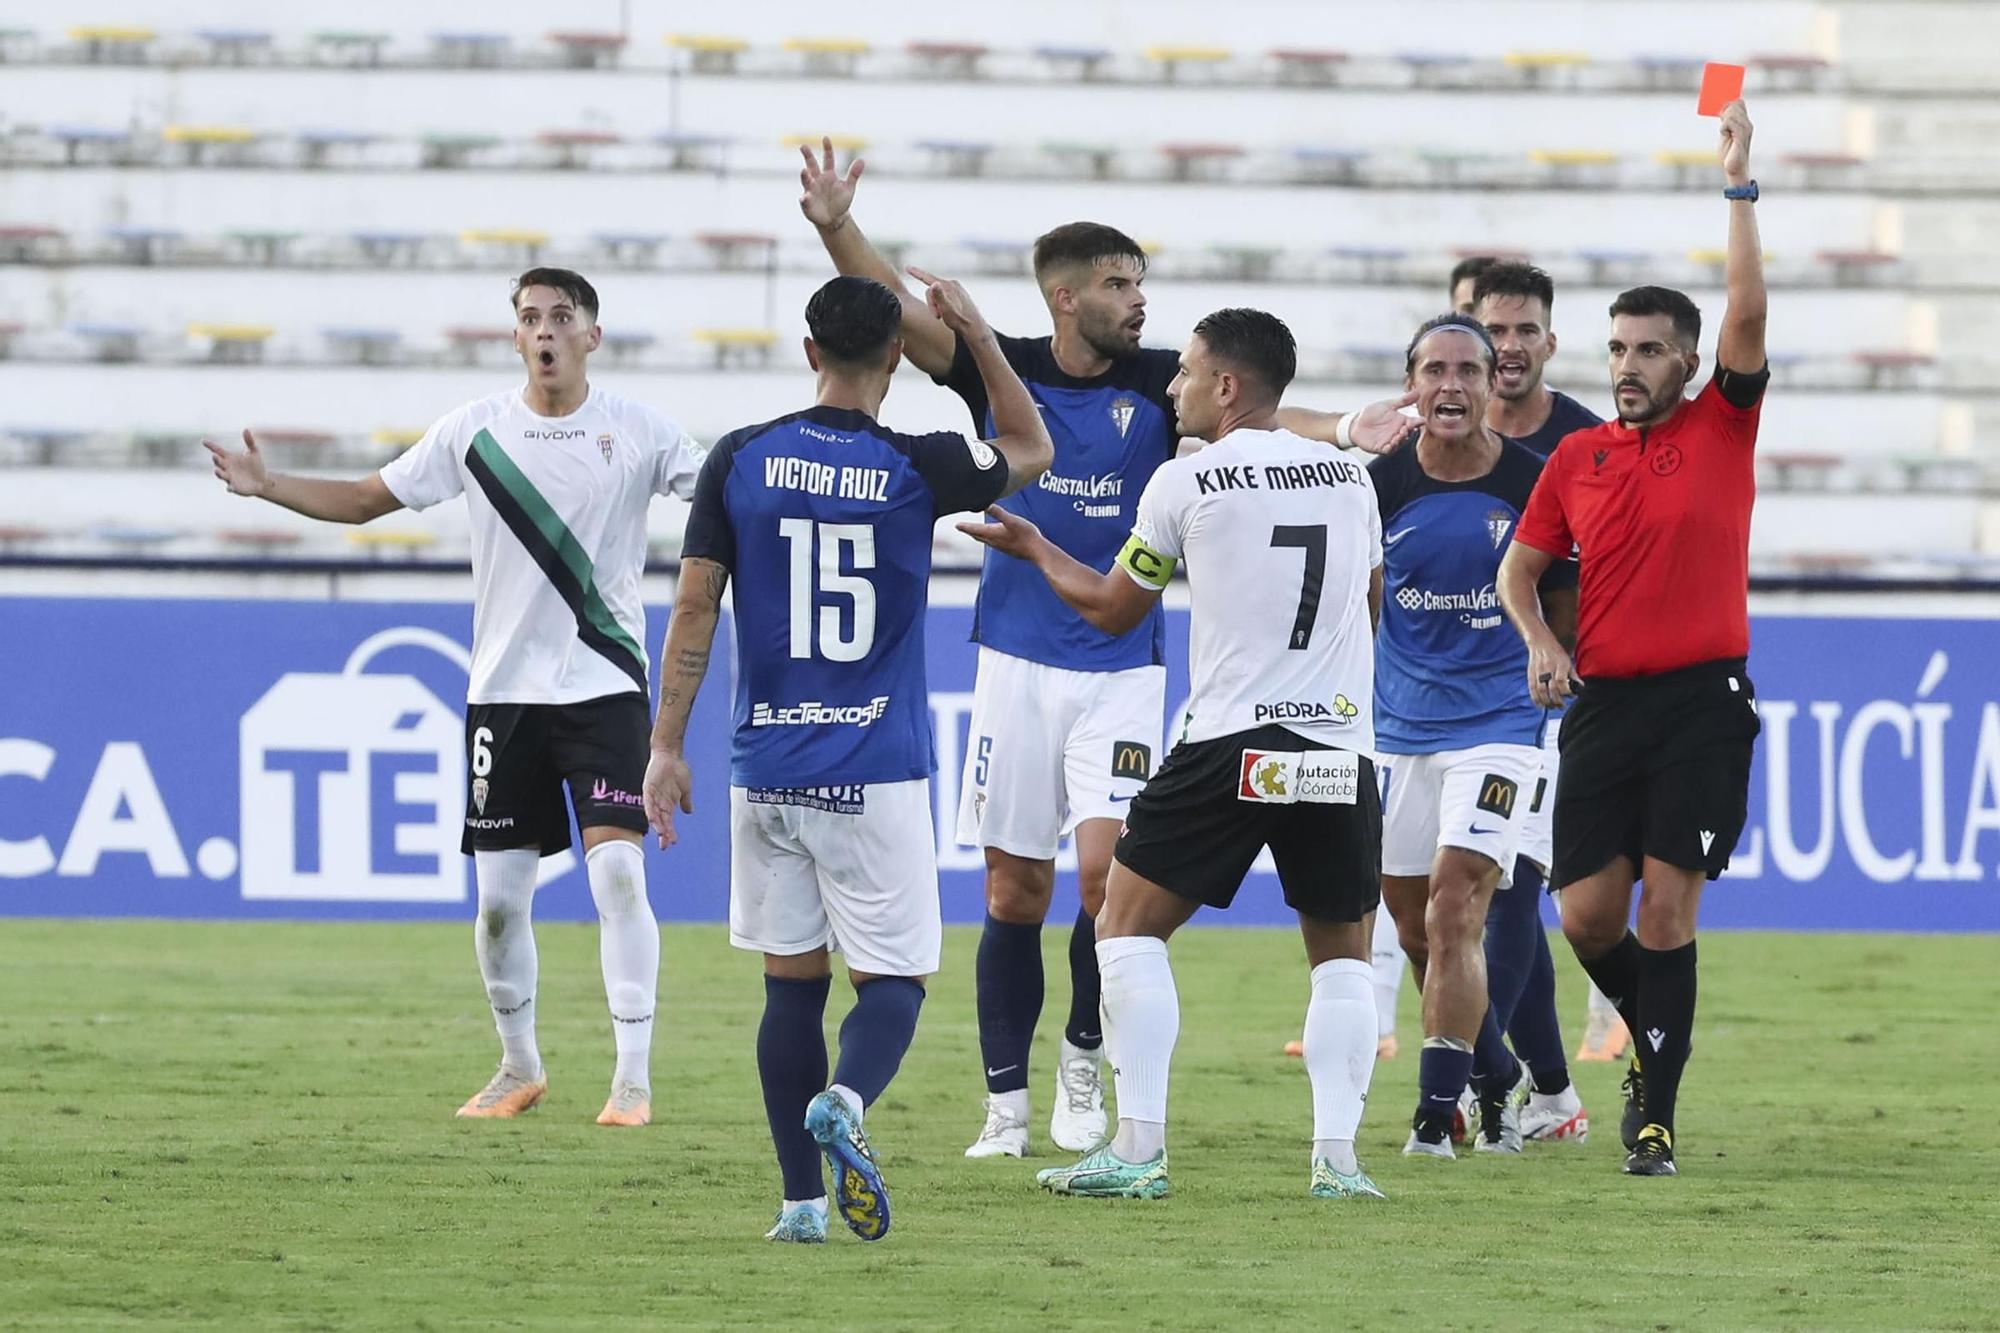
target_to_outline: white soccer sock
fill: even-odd
[[[1407,968],[1407,960],[1393,916],[1384,904],[1377,912],[1372,944],[1372,982],[1377,1013],[1377,1036],[1386,1036],[1395,1033],[1400,987]]]
[[[587,875],[600,920],[600,956],[608,1007],[613,1020],[616,1055],[615,1083],[631,1083],[650,1089],[650,1055],[659,971],[660,938],[658,925],[646,891],[643,855],[639,842],[615,838],[591,849],[586,855]]]
[[[535,1037],[534,1003],[538,976],[538,955],[530,917],[540,855],[534,848],[498,850],[475,850],[474,857],[478,904],[475,932],[476,955],[503,1049],[502,1066],[528,1078],[540,1078],[543,1069]]]
[[[1120,1119],[1112,1150],[1125,1161],[1145,1161],[1164,1149],[1169,1071],[1180,1023],[1177,991],[1164,940],[1142,936],[1099,940],[1096,945],[1106,1019],[1106,1047],[1110,1053]]]
[[[1312,969],[1310,998],[1304,1026],[1304,1060],[1310,1081],[1313,1105],[1315,1154],[1328,1157],[1339,1171],[1354,1171],[1353,1143],[1360,1123],[1375,1062],[1375,1019],[1370,964],[1359,959],[1337,958],[1323,963]]]

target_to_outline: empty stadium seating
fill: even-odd
[[[0,391],[0,458],[13,480],[74,466],[172,467],[175,485],[205,486],[195,438],[282,420],[281,453],[303,466],[373,467],[445,407],[502,383],[512,367],[505,278],[532,262],[573,265],[597,279],[606,303],[601,377],[657,403],[705,437],[793,407],[811,387],[796,350],[800,306],[827,266],[793,205],[798,145],[831,135],[841,159],[868,158],[859,215],[898,260],[968,277],[998,326],[1032,332],[1046,324],[1026,272],[1027,243],[1048,225],[1086,215],[1124,226],[1153,250],[1149,341],[1174,343],[1207,308],[1242,301],[1277,309],[1300,335],[1300,400],[1342,407],[1393,388],[1407,331],[1443,305],[1443,276],[1456,254],[1522,253],[1556,275],[1562,348],[1551,377],[1602,408],[1601,313],[1612,292],[1642,280],[1686,286],[1711,313],[1721,302],[1712,127],[1690,113],[1701,57],[1735,54],[1749,65],[1773,302],[1774,393],[1766,420],[1760,560],[1784,563],[1861,548],[1871,560],[2000,550],[1993,460],[2000,457],[2000,366],[1987,352],[1987,238],[2000,222],[1999,105],[1971,54],[1917,62],[1884,5],[1745,0],[1720,52],[1704,5],[1666,3],[1644,31],[1549,0],[1505,7],[1441,0],[1420,35],[1367,6],[1317,24],[1270,0],[1233,6],[1226,22],[1190,0],[1160,0],[1137,31],[1047,0],[962,16],[899,0],[832,18],[770,0],[702,16],[639,0],[628,29],[501,0],[454,24],[375,14],[361,27],[326,0],[309,0],[254,25],[183,26],[165,0],[0,33],[0,167],[24,185],[0,196]],[[142,514],[42,517],[11,498],[0,511],[0,549],[92,539],[130,552],[201,548],[289,559],[325,540],[247,522],[148,524]],[[911,427],[963,426],[955,399],[907,374],[890,411]],[[1811,517],[1872,496],[1910,520],[1889,538]],[[1948,4],[1941,22],[1961,53],[2000,37],[2000,23]],[[451,531],[417,527],[435,540],[369,548],[368,558],[458,558]]]

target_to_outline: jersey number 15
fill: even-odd
[[[803,517],[779,519],[779,535],[787,542],[789,558],[789,656],[797,660],[813,657],[816,628],[818,657],[832,662],[854,662],[864,659],[872,648],[876,623],[876,591],[866,577],[842,571],[844,566],[857,571],[875,568],[875,532],[870,524],[818,523]],[[851,635],[842,636],[843,607],[833,603],[815,605],[815,564],[819,598],[847,598],[851,605]]]

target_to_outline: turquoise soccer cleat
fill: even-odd
[[[829,1090],[816,1096],[808,1106],[804,1126],[817,1140],[834,1172],[834,1203],[850,1229],[864,1241],[880,1240],[890,1229],[889,1194],[859,1121],[845,1098]]]
[[[1344,1173],[1335,1169],[1327,1159],[1315,1157],[1311,1166],[1310,1196],[1317,1199],[1343,1199],[1366,1198],[1385,1199],[1386,1195],[1359,1166],[1353,1173]]]
[[[806,1244],[820,1244],[826,1241],[827,1218],[824,1208],[802,1203],[783,1208],[779,1214],[775,1224],[766,1234],[766,1239],[770,1241]]]
[[[1128,1162],[1118,1157],[1107,1142],[1086,1155],[1073,1166],[1045,1169],[1037,1173],[1037,1182],[1052,1193],[1091,1197],[1121,1197],[1141,1199],[1165,1198],[1170,1192],[1165,1149],[1143,1162]]]

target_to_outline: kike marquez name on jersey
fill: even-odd
[[[1196,471],[1194,479],[1199,494],[1210,494],[1232,490],[1259,490],[1285,491],[1358,483],[1362,480],[1360,466],[1345,460],[1323,460],[1310,462],[1258,465],[1248,464],[1227,465]]]

